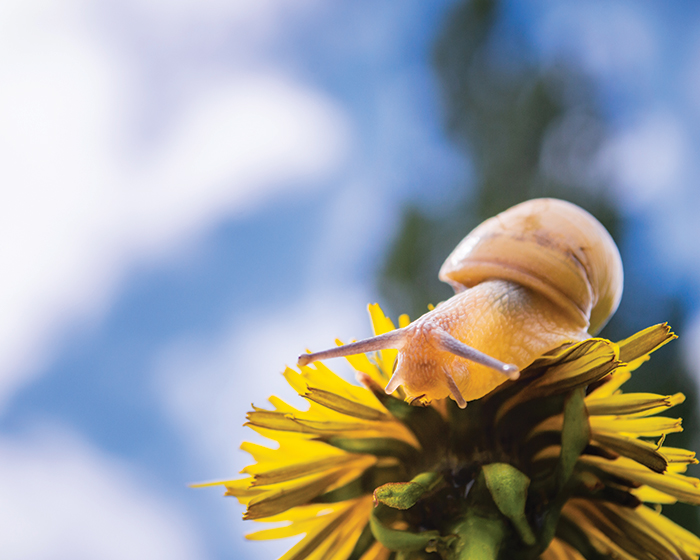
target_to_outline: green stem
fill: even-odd
[[[460,537],[448,559],[453,560],[495,560],[498,556],[506,531],[502,520],[497,518],[489,518],[468,514],[459,524],[454,527],[454,532]]]

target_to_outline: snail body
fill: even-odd
[[[520,371],[540,355],[564,343],[581,340],[599,331],[617,308],[622,294],[623,272],[619,252],[608,232],[594,217],[576,205],[556,199],[535,199],[519,204],[484,222],[464,238],[443,264],[439,277],[454,287],[456,294],[404,328],[326,351],[299,356],[300,366],[316,360],[395,347],[399,352],[394,374],[385,390],[391,394],[400,384],[409,398],[430,400],[450,397],[461,407],[489,392],[509,378],[516,379]]]
[[[410,397],[424,396],[429,399],[444,398],[453,394],[445,375],[435,375],[434,371],[448,371],[464,401],[480,398],[505,381],[507,377],[513,378],[537,356],[567,341],[577,341],[587,337],[585,330],[581,329],[545,297],[514,282],[503,280],[487,280],[457,294],[407,326],[407,342],[400,350],[394,377],[387,391],[394,390],[400,383]],[[515,366],[508,371],[465,359],[448,351],[441,350],[431,343],[431,332],[437,326],[461,342],[501,362]]]

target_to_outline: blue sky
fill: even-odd
[[[469,180],[469,164],[443,136],[438,85],[430,65],[431,46],[453,2],[276,0],[192,2],[66,0],[5,3],[0,14],[0,185],[0,254],[7,266],[0,295],[0,507],[0,549],[12,559],[199,559],[275,557],[290,544],[245,543],[240,507],[217,490],[191,490],[187,483],[234,476],[248,460],[237,448],[246,434],[241,425],[251,402],[262,404],[270,393],[289,396],[279,372],[302,351],[369,334],[365,305],[377,300],[373,276],[395,232],[403,202],[413,199],[427,206],[447,203],[454,186]],[[696,301],[700,274],[697,177],[700,116],[700,23],[697,8],[669,12],[662,2],[506,2],[507,24],[524,34],[542,64],[562,56],[584,67],[596,81],[611,128],[591,174],[607,177],[629,221],[631,238],[668,277],[659,287],[687,290],[688,301]],[[699,363],[694,352],[700,326],[687,333],[689,360]]]

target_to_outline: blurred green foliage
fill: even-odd
[[[545,66],[539,62],[526,42],[503,16],[503,6],[498,0],[470,0],[459,2],[448,16],[435,46],[434,62],[443,92],[446,134],[465,152],[474,174],[457,190],[450,205],[428,211],[415,204],[404,208],[401,226],[379,278],[379,288],[393,315],[407,311],[413,319],[426,311],[428,303],[437,303],[453,295],[451,289],[436,278],[442,261],[468,232],[485,219],[527,199],[545,196],[567,199],[588,210],[606,226],[623,250],[623,263],[635,256],[626,255],[620,237],[624,230],[621,215],[606,192],[605,181],[591,172],[595,167],[593,160],[607,134],[606,123],[599,107],[594,83],[568,60],[554,60]],[[636,374],[627,390],[640,390],[669,394],[683,390],[689,399],[671,413],[684,416],[685,433],[674,436],[670,444],[693,449],[697,441],[696,388],[679,355],[680,343],[668,345]],[[649,305],[649,293],[629,286],[645,286],[645,278],[630,278],[630,271],[645,267],[626,268],[626,290],[620,309],[601,334],[613,340],[622,339],[654,322],[668,320],[677,330],[686,320],[680,301],[667,298],[656,306],[666,313],[663,318],[647,317],[639,311]],[[694,532],[700,530],[695,509],[688,506],[671,506],[665,513]]]

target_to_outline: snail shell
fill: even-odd
[[[299,356],[299,366],[321,359],[391,348],[399,350],[395,371],[385,390],[390,394],[401,384],[409,399],[427,401],[449,396],[461,407],[489,392],[509,378],[516,379],[520,371],[540,355],[564,343],[583,339],[602,328],[619,304],[623,285],[623,272],[619,251],[605,228],[590,214],[577,206],[557,199],[534,199],[515,206],[481,224],[458,245],[441,268],[440,279],[452,285],[457,294],[406,327],[375,337],[317,353]]]
[[[513,281],[543,294],[564,309],[592,334],[598,333],[618,307],[623,287],[623,269],[618,249],[606,229],[590,214],[574,204],[556,199],[534,199],[517,205],[482,223],[463,239],[449,256],[441,268],[439,278],[453,287],[458,293],[488,279],[498,278]]]

